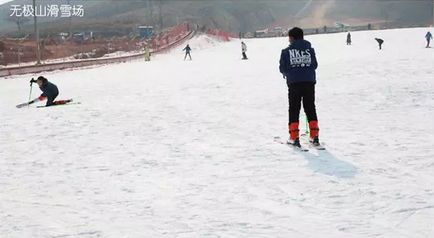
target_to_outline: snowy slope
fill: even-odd
[[[433,220],[434,216],[434,122],[434,49],[424,49],[424,35],[428,29],[406,29],[353,33],[353,46],[345,46],[345,34],[307,36],[316,49],[319,62],[317,92],[317,104],[322,140],[329,150],[319,154],[315,150],[302,155],[272,141],[274,136],[287,137],[287,94],[285,82],[278,71],[279,51],[288,44],[286,38],[247,40],[249,61],[241,61],[241,48],[238,40],[227,43],[191,39],[193,61],[183,61],[182,47],[154,58],[152,62],[137,62],[46,74],[61,90],[60,98],[74,98],[83,104],[39,109],[32,107],[19,110],[14,106],[28,99],[30,75],[0,80],[0,238],[93,237],[115,238],[170,237],[268,237],[272,238],[365,237],[417,238],[434,236]],[[378,51],[374,36],[385,39],[384,50]],[[39,90],[34,88],[33,97],[38,96]]]

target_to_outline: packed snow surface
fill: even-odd
[[[60,88],[59,99],[73,98],[79,104],[46,108],[14,108],[17,104],[27,101],[30,89],[28,81],[37,75],[18,76],[0,79],[0,238],[124,238],[163,237],[189,238],[193,237],[252,238],[337,238],[367,237],[416,238],[434,237],[434,49],[425,47],[425,34],[429,28],[380,31],[353,32],[353,46],[345,46],[346,33],[306,36],[316,50],[319,63],[316,90],[321,140],[328,149],[323,152],[312,150],[303,154],[273,141],[274,136],[287,137],[287,86],[278,70],[279,52],[289,44],[287,38],[246,39],[248,60],[242,62],[240,39],[225,43],[202,36],[190,40],[193,61],[183,61],[183,45],[163,55],[154,56],[151,62],[140,61],[80,69],[45,73],[46,77]],[[374,36],[385,40],[383,50],[379,51]],[[32,99],[40,94],[39,88],[33,87]]]

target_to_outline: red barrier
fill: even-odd
[[[144,59],[144,53],[139,53],[139,54],[117,57],[107,58],[93,59],[72,61],[59,63],[53,63],[40,65],[36,65],[16,67],[12,67],[0,68],[0,77],[2,77],[14,75],[18,75],[34,73],[38,73],[47,71],[62,70],[70,68],[74,68],[90,66],[117,63],[121,63],[133,60]],[[180,44],[185,40],[191,38],[195,33],[195,31],[188,31],[183,35],[176,35],[175,40],[164,46],[157,49],[152,50],[152,53],[158,53],[176,46]]]
[[[188,34],[189,30],[189,24],[187,23],[182,23],[172,28],[168,31],[161,33],[154,38],[151,42],[151,46],[153,50],[158,51],[162,50],[162,49],[166,48],[175,42],[177,42]]]
[[[235,38],[235,36],[231,33],[227,32],[217,29],[208,29],[207,34],[215,36],[220,39],[224,40],[225,41],[230,41],[230,38]]]
[[[137,54],[129,55],[128,56],[104,58],[99,58],[84,60],[79,60],[66,62],[56,63],[49,63],[37,66],[33,65],[25,66],[20,66],[0,68],[0,77],[5,76],[22,74],[44,72],[42,71],[62,70],[62,69],[79,67],[95,65],[115,63],[124,62],[131,60],[139,59],[144,57],[144,53]],[[190,25],[187,23],[182,23],[164,32],[159,34],[155,37],[149,42],[151,47],[151,53],[159,53],[169,49],[178,45],[183,41],[188,38],[194,35],[195,31],[190,31]]]

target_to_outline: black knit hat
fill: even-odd
[[[297,40],[298,39],[302,39],[304,38],[304,34],[302,29],[297,27],[292,28],[288,33],[288,36],[292,37]]]
[[[41,80],[43,82],[47,82],[48,81],[45,77],[41,76],[40,75],[37,79],[37,80]]]

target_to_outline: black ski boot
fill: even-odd
[[[319,141],[319,140],[318,136],[317,136],[313,138],[309,138],[311,139],[309,140],[312,145],[316,147],[320,147],[321,145]]]
[[[301,146],[299,138],[294,139],[296,140],[289,140],[288,139],[287,144],[300,148],[301,148]]]

